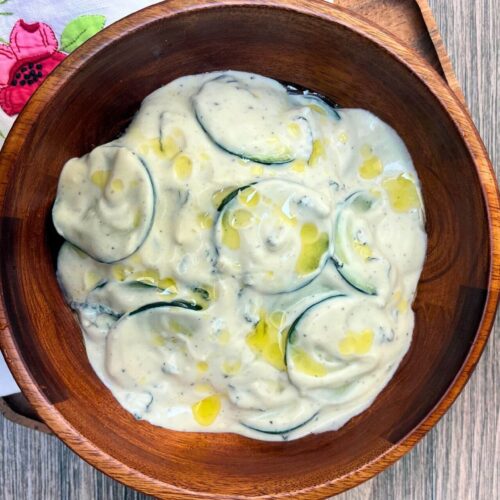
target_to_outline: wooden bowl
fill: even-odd
[[[318,498],[338,493],[375,475],[408,451],[439,419],[464,387],[485,345],[495,313],[499,291],[499,200],[496,183],[485,150],[467,113],[439,76],[408,48],[364,20],[321,1],[273,0],[257,2],[253,0],[173,0],[141,11],[111,26],[65,60],[35,95],[17,121],[4,147],[0,164],[1,308],[1,348],[23,392],[54,432],[85,460],[118,480],[152,495],[174,498],[230,498],[287,497]],[[93,372],[86,357],[80,330],[61,294],[54,273],[54,257],[60,243],[52,228],[50,211],[63,162],[115,137],[122,131],[147,94],[178,76],[226,68],[249,71],[296,83],[325,94],[343,106],[368,108],[395,128],[407,144],[421,179],[427,212],[428,252],[415,303],[416,325],[412,347],[392,381],[370,408],[338,431],[310,436],[293,442],[267,443],[229,434],[177,433],[139,421],[123,410]]]

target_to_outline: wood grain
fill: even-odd
[[[423,455],[412,453],[380,477],[354,491],[346,494],[345,498],[487,498],[491,498],[491,491],[497,491],[494,487],[498,477],[493,475],[494,465],[487,455],[478,464],[468,467],[468,463],[475,464],[470,458],[471,450],[481,452],[495,440],[469,438],[469,433],[463,430],[471,428],[473,423],[467,418],[465,428],[457,424],[456,431],[452,436],[450,431],[445,435],[446,439],[434,438],[434,431],[417,450],[421,450],[424,445],[429,447]],[[76,479],[76,484],[69,486],[64,480],[66,473],[58,481],[61,485],[59,490],[62,498],[110,498],[111,491],[101,489],[84,492],[85,483]],[[6,491],[5,496],[9,499],[9,494],[13,494],[12,498],[24,498],[24,495],[35,495],[28,498],[54,498],[54,490],[44,488],[38,477],[31,480],[32,490],[17,490],[17,496],[13,489]],[[477,427],[473,428],[479,432],[494,425],[498,407],[497,392],[490,393],[488,399],[489,406],[493,405],[493,411],[480,411],[481,419],[477,418]],[[475,486],[471,479],[480,470],[481,474],[485,474],[490,481],[485,481],[482,489]],[[491,98],[489,112],[493,113],[492,117],[496,118],[494,113],[496,102],[495,93]],[[492,383],[498,380],[498,370],[495,379],[489,380],[488,389],[497,387]],[[19,484],[24,483],[26,479],[18,473],[15,477]],[[57,477],[57,467],[52,463],[53,480]],[[124,498],[124,490],[119,488],[116,498]],[[464,476],[468,480],[458,482],[460,471]],[[4,485],[8,484],[12,486],[16,482],[9,482],[7,477],[3,477],[8,481],[1,481]],[[390,480],[394,488],[390,489],[384,481]],[[446,481],[446,472],[451,475],[452,481]],[[493,365],[489,365],[489,375],[496,373],[491,370]],[[490,131],[491,139],[497,138],[495,133]],[[1,446],[8,446],[5,438]],[[62,458],[62,466],[68,459]],[[496,67],[494,61],[492,65],[494,71]],[[446,446],[433,446],[436,443]],[[454,489],[457,485],[461,485],[458,490]],[[4,456],[8,456],[6,452],[2,449]],[[458,467],[456,463],[465,464]],[[441,493],[448,496],[437,496]],[[472,402],[467,409],[473,407]],[[438,479],[441,470],[441,480]],[[462,39],[458,43],[465,43]],[[433,467],[429,467],[429,460]],[[27,453],[29,457],[29,444]],[[487,89],[492,89],[490,84]],[[481,366],[485,364],[483,359]],[[44,494],[48,496],[38,496]],[[498,363],[495,368],[498,369]]]

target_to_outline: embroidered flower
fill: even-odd
[[[53,31],[47,24],[41,23],[29,24],[20,19],[14,26],[11,33],[9,45],[0,44],[0,106],[8,115],[12,116],[20,112],[27,101],[48,75],[67,55],[57,50],[58,43]]]

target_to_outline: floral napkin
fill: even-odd
[[[69,54],[106,26],[131,13],[159,1],[160,0],[0,0],[0,147],[19,113],[31,96],[42,83],[48,74]],[[0,353],[0,396],[19,391],[7,368]]]
[[[31,96],[42,83],[46,77],[65,57],[106,26],[123,17],[146,6],[157,3],[157,0],[0,0],[0,148],[17,115]]]

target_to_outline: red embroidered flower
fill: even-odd
[[[66,57],[64,53],[57,51],[58,43],[53,31],[49,26],[43,23],[37,23],[29,24],[20,19],[14,26],[10,36],[10,45],[0,44],[0,107],[10,116],[18,114],[31,96],[51,71]]]

